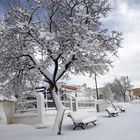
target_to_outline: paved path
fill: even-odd
[[[63,131],[63,135],[59,136],[52,136],[50,132],[50,128],[49,127],[45,129],[37,129],[33,126],[27,125],[16,125],[0,126],[0,140],[50,140],[78,140],[140,140],[140,102],[134,102],[133,104],[132,102],[125,113],[120,113],[118,117],[109,118],[105,116],[108,114],[104,113],[106,112],[99,114],[99,118],[97,124],[97,126],[93,127],[94,126],[89,126],[84,130],[77,130],[73,131],[72,128],[72,123],[70,119],[64,121]]]

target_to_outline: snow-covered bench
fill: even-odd
[[[106,108],[106,110],[109,115],[109,117],[113,117],[118,116],[118,112],[119,113],[116,109],[115,111],[115,108],[111,107],[107,107],[109,108]]]
[[[95,122],[97,121],[97,116],[95,114],[91,114],[86,111],[74,111],[76,112],[72,112],[68,113],[68,118],[69,116],[72,120],[74,124],[73,130],[74,130],[78,127],[82,128],[83,130],[85,125],[86,126],[90,123],[94,124],[96,126]]]
[[[119,105],[117,105],[116,108],[117,110],[118,108],[120,112],[125,112],[125,108],[123,106]]]
[[[125,112],[126,110],[126,104],[128,103],[120,103],[122,102],[118,103],[111,103],[113,102],[109,103],[111,106],[112,107],[116,110],[121,113],[121,112]]]

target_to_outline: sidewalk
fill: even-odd
[[[0,140],[48,140],[46,139],[55,140],[60,140],[58,139],[65,140],[87,140],[85,139],[92,140],[140,140],[140,102],[138,101],[130,104],[128,108],[125,113],[120,113],[118,117],[108,118],[106,112],[98,114],[98,119],[97,126],[92,127],[94,126],[91,125],[87,126],[85,130],[78,129],[74,131],[72,129],[73,125],[71,119],[69,118],[64,119],[63,130],[62,129],[63,135],[59,136],[55,136],[51,135],[51,127],[49,127],[42,129],[38,129],[34,127],[36,126],[18,124],[10,125],[0,126]]]

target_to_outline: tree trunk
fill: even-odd
[[[129,96],[131,102],[132,100],[131,91],[129,89]]]
[[[54,124],[53,133],[56,135],[61,135],[62,124],[64,115],[65,109],[64,105],[60,102],[60,98],[59,97],[56,93],[57,92],[52,91],[52,96],[55,103],[56,108],[57,112],[57,113]]]
[[[124,92],[123,96],[124,94],[124,103],[126,101],[126,97]]]

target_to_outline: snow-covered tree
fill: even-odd
[[[112,102],[113,100],[114,93],[112,92],[110,83],[108,83],[104,86],[103,91],[103,97],[104,99]]]
[[[108,0],[27,0],[19,1],[14,0],[11,4],[4,20],[0,24],[1,25],[0,32],[1,36],[0,37],[0,79],[4,82],[8,81],[10,84],[14,79],[15,83],[11,88],[14,89],[14,86],[20,83],[27,86],[28,81],[33,81],[33,85],[40,75],[44,77],[44,81],[49,84],[49,89],[55,104],[57,111],[57,113],[54,125],[54,134],[61,134],[61,127],[63,119],[65,109],[60,101],[56,84],[59,79],[66,76],[70,73],[74,73],[76,74],[81,73],[83,74],[88,73],[90,77],[94,72],[102,74],[104,71],[108,70],[113,61],[110,60],[111,56],[117,55],[117,52],[120,47],[121,38],[121,34],[115,31],[109,32],[105,29],[102,26],[103,17],[105,17],[110,9],[110,5]],[[31,77],[30,80],[27,77]],[[24,77],[27,75],[25,79]]]
[[[126,100],[126,92],[130,90],[132,90],[130,89],[134,86],[130,83],[132,82],[128,80],[128,77],[125,77],[123,76],[119,79],[115,79],[112,86],[112,91],[115,92],[115,96],[114,97],[118,98],[122,98],[125,102]]]
[[[131,81],[128,80],[128,77],[126,77],[122,76],[122,77],[114,79],[112,83],[108,83],[107,85],[111,91],[114,96],[113,95],[114,100],[120,101],[124,100],[122,101],[126,101],[126,92],[128,92],[132,89],[133,85],[132,86]],[[109,96],[110,96],[109,92],[108,95]],[[106,92],[105,90],[104,92]],[[106,86],[105,87],[106,89]]]

